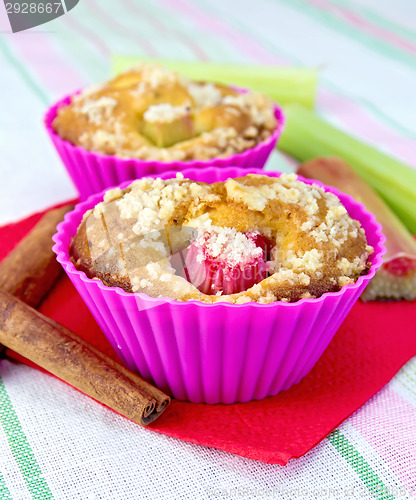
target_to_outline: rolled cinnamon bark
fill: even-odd
[[[52,210],[45,214],[35,226],[18,244],[0,264],[0,289],[13,295],[32,307],[38,306],[62,272],[62,268],[56,260],[56,256],[52,251],[53,242],[52,237],[56,230],[57,224],[63,220],[65,213],[73,209],[72,205],[65,206]]]
[[[63,218],[65,213],[73,208],[71,204],[48,212],[28,234],[0,264],[0,335],[0,343],[35,363],[49,372],[105,405],[141,425],[147,425],[154,420],[164,411],[170,400],[164,393],[103,354],[62,326],[26,305],[38,306],[63,271],[52,251],[52,237],[56,230],[56,226]],[[4,347],[0,345],[0,353]]]
[[[64,214],[72,209],[73,205],[68,204],[59,208],[50,211],[44,215],[34,227],[0,263],[0,288],[22,300],[33,307],[37,307],[49,291],[62,272],[62,268],[56,260],[56,257],[52,250],[52,236],[56,231],[57,224],[63,220]],[[0,345],[0,357],[4,357],[4,346]]]
[[[79,390],[89,396],[142,426],[146,426],[162,414],[170,400],[164,393],[103,354],[61,325],[40,313],[4,291],[0,291],[0,342]]]

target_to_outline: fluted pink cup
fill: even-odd
[[[114,349],[126,366],[169,392],[176,398],[197,403],[230,403],[261,399],[287,389],[307,375],[324,351],[342,322],[381,264],[385,239],[373,215],[349,196],[313,180],[299,178],[309,184],[316,184],[337,195],[351,216],[360,222],[365,231],[368,243],[374,247],[374,253],[370,256],[371,268],[368,274],[360,277],[355,284],[344,286],[339,292],[329,292],[316,299],[303,299],[293,303],[277,302],[270,304],[249,303],[238,305],[226,303],[209,304],[196,301],[181,302],[168,298],[154,298],[142,293],[128,293],[117,287],[108,287],[96,279],[89,279],[83,271],[78,271],[70,260],[69,246],[85,212],[102,200],[104,193],[95,194],[76,206],[57,227],[53,248],[60,262]],[[187,178],[211,183],[251,173],[259,173],[275,177],[279,176],[280,172],[267,172],[257,169],[236,168],[185,169],[182,174]],[[177,173],[173,171],[159,175],[163,179],[174,177]]]

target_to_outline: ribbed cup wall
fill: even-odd
[[[69,244],[82,218],[84,212],[102,200],[103,193],[91,197],[66,216],[54,238],[58,259],[113,347],[128,368],[139,371],[143,377],[150,380],[179,399],[193,402],[218,403],[243,402],[276,394],[298,382],[310,371],[324,351],[344,319],[382,262],[384,238],[380,226],[362,206],[333,188],[324,187],[339,197],[351,215],[360,221],[365,230],[368,242],[375,250],[371,257],[372,267],[368,274],[359,278],[355,284],[344,286],[339,292],[323,294],[319,299],[302,299],[295,303],[276,302],[271,304],[250,303],[237,305],[227,303],[207,304],[195,301],[181,302],[166,298],[153,298],[143,294],[128,293],[119,288],[107,287],[100,281],[87,278],[84,273],[75,269],[69,258]],[[212,182],[243,175],[249,172],[238,168],[211,168],[206,170],[190,169],[183,172],[184,176],[196,180]],[[249,169],[275,177],[280,173]],[[169,172],[160,177],[165,178],[175,177],[176,172]]]

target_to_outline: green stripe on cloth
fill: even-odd
[[[357,3],[346,0],[331,0],[331,3],[356,12],[360,14],[361,17],[366,19],[372,22],[372,23],[397,34],[402,38],[406,38],[413,41],[416,41],[416,32],[390,20],[384,17],[370,9],[362,6]]]
[[[306,1],[302,0],[279,0],[296,11],[308,15],[338,33],[342,33],[347,37],[360,42],[367,47],[372,49],[380,53],[384,56],[388,56],[395,61],[399,61],[405,64],[413,70],[415,70],[415,57],[406,53],[399,49],[383,41],[376,39],[372,36],[352,26],[332,13],[326,10],[320,10]]]
[[[36,500],[45,500],[54,499],[45,480],[42,476],[41,470],[34,456],[27,438],[24,433],[11,401],[6,391],[3,381],[0,376],[0,421],[3,427],[12,453],[21,472],[27,487],[32,496]]]
[[[11,495],[5,483],[3,476],[0,473],[0,499],[3,500],[13,500]]]
[[[47,95],[43,90],[33,79],[28,71],[24,67],[17,59],[10,50],[5,41],[0,36],[0,51],[8,61],[15,69],[18,72],[22,79],[26,84],[39,99],[46,105],[49,103],[49,99]]]
[[[334,430],[328,437],[329,441],[348,463],[359,476],[365,485],[374,497],[379,500],[394,500],[394,497],[389,493],[388,489],[359,452],[352,446],[348,440],[339,430]]]

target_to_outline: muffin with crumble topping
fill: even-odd
[[[323,293],[338,291],[345,285],[354,283],[362,275],[367,273],[371,265],[368,259],[374,249],[367,242],[365,233],[359,222],[352,218],[336,196],[315,185],[310,185],[298,180],[296,174],[284,174],[276,178],[265,175],[252,174],[215,183],[195,182],[178,173],[175,179],[145,178],[137,180],[122,190],[118,188],[106,192],[104,200],[86,214],[71,244],[71,256],[77,268],[82,270],[91,278],[98,278],[108,286],[118,286],[129,292],[142,292],[154,297],[170,297],[177,300],[196,300],[209,303],[222,302],[241,304],[253,301],[265,304],[280,301],[292,302],[305,298],[319,298]]]
[[[191,81],[161,67],[143,64],[134,69],[122,74],[104,84],[89,88],[62,101],[48,111],[46,118],[47,129],[83,198],[88,194],[123,181],[170,169],[181,170],[188,167],[221,166],[263,166],[274,146],[283,126],[283,115],[280,109],[264,95],[213,83]]]
[[[243,402],[276,394],[301,380],[316,363],[345,317],[381,264],[384,247],[380,227],[362,205],[331,187],[292,175],[235,168],[206,168],[171,172],[122,184],[117,188],[93,196],[74,210],[58,228],[54,249],[65,270],[124,363],[177,398],[194,402],[219,403]]]

